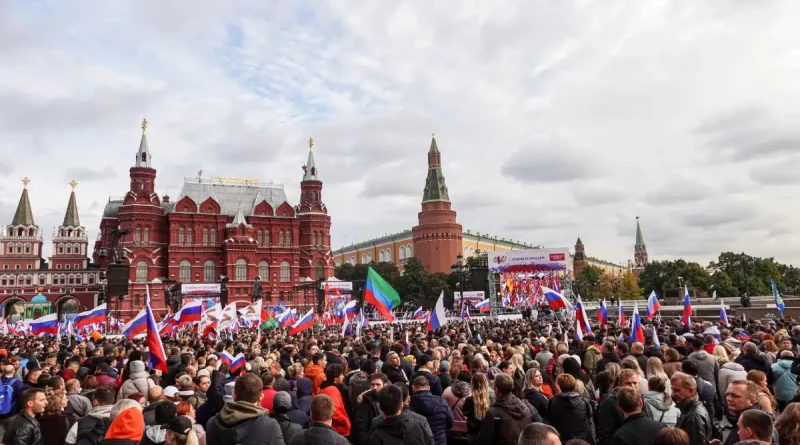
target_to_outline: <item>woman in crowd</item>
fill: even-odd
[[[466,399],[471,393],[471,386],[472,374],[468,371],[461,371],[451,385],[444,390],[442,397],[451,409],[454,421],[453,425],[447,432],[447,438],[448,444],[457,445],[467,445],[467,420],[464,414],[464,406]]]
[[[137,402],[141,405],[143,409],[147,404],[147,400],[143,393],[138,392],[134,392],[128,396],[128,398]]]
[[[777,430],[779,437],[779,445],[800,445],[800,403],[790,403],[783,411],[777,419],[775,423],[775,429]]]
[[[484,418],[493,402],[494,396],[490,397],[490,391],[487,379],[482,373],[476,373],[472,375],[471,384],[471,391],[469,396],[465,400],[463,408],[463,412],[467,422],[467,439],[469,444],[474,444],[481,429]]]
[[[350,400],[347,388],[343,385],[344,377],[344,373],[342,365],[337,364],[329,365],[325,368],[325,379],[320,387],[320,394],[325,394],[331,397],[334,403],[334,413],[332,421],[332,427],[336,432],[345,437],[350,437],[351,422],[348,413],[352,411],[346,408]]]
[[[577,380],[583,383],[584,389],[579,394],[588,400],[595,401],[596,399],[594,386],[589,375],[581,369],[580,363],[573,357],[566,358],[562,365],[563,372],[572,375]]]
[[[663,369],[662,363],[660,359],[656,357],[650,357],[647,361],[647,371],[646,376],[649,382],[652,377],[659,377],[665,381],[665,385],[666,387],[665,391],[667,394],[671,394],[671,389],[670,382],[669,378]]]
[[[195,412],[194,408],[189,401],[182,401],[177,406],[176,414],[179,416],[184,416],[190,420],[192,424],[192,427],[197,437],[199,445],[206,445],[206,441],[205,432],[203,426],[197,424],[195,420]]]
[[[755,383],[758,388],[758,395],[757,400],[767,414],[773,414],[777,407],[777,401],[771,393],[769,388],[767,385],[767,378],[764,372],[756,370],[751,370],[746,374],[746,379]]]
[[[666,426],[676,426],[680,414],[680,410],[675,405],[667,391],[667,380],[665,376],[653,375],[648,381],[648,391],[643,393],[643,399],[648,417],[661,423]]]
[[[45,391],[47,401],[47,405],[44,412],[39,418],[39,422],[42,435],[42,445],[63,445],[74,420],[62,413],[66,407],[68,402],[67,396],[63,390],[54,390],[48,387]]]
[[[560,437],[563,442],[573,439],[581,439],[593,445],[595,441],[594,414],[589,402],[576,392],[576,379],[568,373],[563,373],[556,379],[561,392],[550,400],[548,410],[550,423],[558,432]]]
[[[548,418],[548,413],[547,408],[549,399],[555,395],[550,385],[545,384],[542,372],[537,368],[532,368],[527,371],[526,376],[525,388],[522,394],[523,399],[529,402],[546,421]],[[545,386],[549,387],[552,395],[548,396],[544,391]]]
[[[680,354],[676,349],[670,348],[666,350],[665,355],[666,363],[662,366],[666,374],[670,379],[675,372],[681,371],[681,365]]]
[[[627,356],[622,360],[620,364],[622,369],[631,369],[635,371],[639,377],[640,384],[639,385],[639,389],[642,393],[648,389],[647,385],[647,381],[642,370],[637,361],[633,356]]]

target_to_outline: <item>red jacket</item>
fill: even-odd
[[[116,392],[119,388],[118,382],[114,379],[106,374],[98,374],[96,376],[98,387],[105,386],[111,386]]]
[[[276,391],[274,388],[270,387],[262,390],[263,397],[261,401],[261,406],[266,409],[271,413],[273,412],[273,402]]]
[[[325,394],[329,396],[333,399],[334,413],[332,420],[332,427],[336,432],[345,437],[349,437],[350,435],[351,423],[346,411],[340,391],[335,385],[331,385],[324,388],[320,389],[319,394]]]

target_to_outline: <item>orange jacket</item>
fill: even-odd
[[[346,411],[340,391],[336,386],[332,385],[320,390],[320,394],[325,394],[329,396],[333,399],[334,413],[332,420],[332,428],[338,433],[345,437],[349,437],[350,435],[351,423]]]
[[[319,392],[320,386],[325,379],[324,368],[320,365],[311,363],[307,366],[304,371],[305,377],[311,379],[313,387],[312,395],[316,396]]]

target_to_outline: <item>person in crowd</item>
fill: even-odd
[[[548,402],[548,421],[558,432],[562,440],[579,439],[584,440],[591,445],[595,444],[596,439],[595,435],[594,414],[591,403],[576,392],[576,379],[570,374],[565,372],[557,377],[557,384],[562,391]]]
[[[766,413],[771,415],[777,410],[777,402],[767,385],[766,376],[762,371],[752,370],[747,373],[746,379],[756,384],[758,391],[758,395],[757,399],[758,403]]]
[[[715,404],[717,396],[713,385],[698,375],[698,371],[697,362],[690,360],[685,360],[682,364],[682,372],[695,378],[696,384],[696,388],[699,399],[704,406],[711,417],[714,418],[715,414]]]
[[[451,409],[441,397],[434,396],[430,391],[429,380],[424,376],[417,376],[413,382],[413,392],[411,396],[410,409],[414,412],[426,418],[433,434],[435,445],[446,445],[446,431],[452,427],[454,421]]]
[[[698,370],[696,375],[712,385],[713,388],[716,388],[716,377],[719,372],[719,365],[715,357],[704,350],[704,343],[702,339],[698,338],[695,338],[689,343],[694,351],[688,355],[688,360],[696,364]]]
[[[603,357],[602,352],[599,347],[595,343],[596,339],[594,335],[588,334],[583,337],[583,356],[581,359],[581,365],[587,372],[594,381],[597,373],[597,366],[599,362]]]
[[[655,439],[654,444],[659,445],[690,445],[689,435],[682,429],[675,427],[665,427],[658,432]]]
[[[288,415],[292,408],[291,403],[292,403],[290,393],[283,391],[275,393],[273,403],[273,410],[269,416],[277,421],[282,433],[285,444],[286,443],[290,442],[297,433],[303,430],[303,425],[293,422]]]
[[[42,441],[43,445],[61,445],[63,444],[72,425],[71,417],[64,414],[64,410],[67,406],[68,400],[66,393],[60,389],[53,389],[49,387],[45,389],[45,394],[47,401],[47,405],[44,412],[39,417],[39,422],[42,433]]]
[[[490,390],[486,376],[479,372],[472,375],[470,395],[465,398],[463,410],[467,425],[467,439],[469,444],[474,444],[481,429],[482,422],[490,407],[494,402],[494,393]]]
[[[775,428],[779,438],[779,445],[800,445],[800,403],[789,403],[782,411],[780,415],[775,422]]]
[[[406,384],[410,383],[409,377],[412,375],[407,373],[405,367],[402,366],[401,358],[397,352],[392,351],[387,354],[386,361],[381,368],[381,372],[386,375],[391,383],[404,383]]]
[[[726,393],[728,386],[732,381],[740,379],[746,379],[747,372],[741,364],[733,361],[728,361],[720,366],[718,377],[717,390],[721,397],[721,401],[724,407],[727,408],[727,404],[724,396]]]
[[[729,412],[726,417],[731,427],[730,431],[723,445],[732,445],[739,441],[738,424],[739,417],[745,412],[751,410],[764,411],[762,407],[758,404],[758,388],[756,384],[748,380],[734,380],[729,385],[727,389],[726,396]]]
[[[78,418],[86,416],[92,407],[92,402],[86,397],[81,394],[80,382],[75,377],[65,382],[65,387],[68,400],[68,404],[72,409],[73,414]]]
[[[297,399],[298,409],[307,416],[310,415],[310,408],[313,395],[313,384],[311,380],[307,378],[298,378],[295,383]]]
[[[639,387],[644,391],[647,387],[647,380],[644,373],[637,360],[631,356],[625,356],[620,363],[621,369],[630,369],[635,371],[639,379]]]
[[[772,371],[770,366],[765,357],[759,353],[757,345],[752,342],[746,342],[742,347],[742,353],[737,357],[736,362],[742,365],[745,371],[757,370],[763,372],[767,377],[768,384],[772,384]]]
[[[310,428],[297,432],[287,445],[344,445],[349,443],[348,439],[338,433],[333,429],[332,425],[335,408],[333,399],[329,396],[325,394],[316,395],[312,400],[310,409],[311,415],[311,424]]]
[[[612,445],[653,445],[660,430],[664,428],[664,424],[647,416],[643,411],[644,407],[642,396],[637,389],[629,387],[622,387],[617,394],[617,401],[619,409],[623,413],[624,419],[622,426],[616,431],[609,442]],[[660,379],[659,375],[651,378],[654,379]]]
[[[103,439],[99,445],[137,445],[141,442],[145,428],[143,416],[141,410],[137,407],[130,407],[120,411],[115,417],[112,409],[112,414],[113,418]],[[129,400],[124,400],[117,403],[133,402]]]
[[[177,418],[186,417],[191,421],[192,427],[197,437],[199,445],[206,445],[205,431],[204,427],[196,423],[196,413],[190,402],[186,401],[183,401],[177,404],[176,409]],[[167,431],[167,442],[169,442],[169,431]]]
[[[447,430],[448,443],[451,445],[467,445],[467,420],[464,413],[464,406],[466,399],[471,393],[471,384],[472,374],[468,371],[461,370],[458,374],[456,380],[449,386],[445,389],[442,397],[451,409],[453,415],[454,423],[452,427]]]
[[[601,402],[598,407],[597,432],[597,441],[598,445],[605,445],[611,438],[616,430],[620,428],[624,420],[624,416],[618,406],[617,399],[617,394],[620,387],[630,387],[639,390],[640,379],[638,373],[633,369],[623,369],[618,376],[619,382],[618,387],[612,390]]]
[[[254,374],[244,374],[236,378],[234,385],[233,401],[225,404],[220,413],[214,416],[206,426],[206,440],[209,445],[227,444],[256,445],[285,445],[280,427],[276,420],[269,418],[265,409],[261,407],[261,403],[263,384],[261,379]]]
[[[47,406],[48,401],[44,391],[39,388],[29,388],[21,391],[18,404],[21,408],[21,413],[11,421],[4,434],[2,442],[5,445],[43,445],[43,437],[39,422],[36,417],[44,412]]]
[[[358,364],[359,367],[348,373],[345,379],[345,383],[348,388],[348,392],[350,396],[350,403],[354,408],[358,403],[357,399],[360,395],[372,388],[371,387],[370,376],[375,373],[377,369],[374,362],[365,359],[365,360],[354,361],[353,364]]]
[[[380,415],[379,398],[379,394],[382,389],[388,382],[388,378],[382,373],[370,375],[370,389],[360,394],[357,398],[354,413],[354,419],[351,430],[351,438],[354,445],[366,445],[369,436],[371,423],[374,418]]]
[[[432,357],[426,354],[420,356],[418,363],[418,371],[412,376],[411,381],[413,382],[418,376],[423,376],[428,380],[431,394],[438,397],[442,397],[443,391],[441,382],[438,376],[435,375],[433,366],[434,364]]]
[[[691,445],[707,445],[711,438],[712,430],[711,418],[712,418],[699,399],[697,392],[697,381],[695,377],[681,372],[676,372],[671,379],[672,393],[672,397],[681,413],[676,425],[677,427],[682,429],[688,434]]]
[[[679,352],[673,348],[669,348],[665,353],[665,357],[666,363],[662,366],[665,372],[670,379],[675,372],[681,371],[681,361]]]
[[[665,390],[667,394],[671,394],[671,388],[668,375],[664,372],[662,361],[657,357],[649,357],[646,362],[646,370],[645,375],[648,382],[654,376],[658,376],[665,382],[666,390]],[[643,390],[645,388],[640,388]]]
[[[83,380],[81,386],[82,390],[80,394],[85,397],[87,397],[91,401],[93,401],[94,393],[99,387],[97,379],[94,375],[89,375],[83,376]]]
[[[269,412],[272,412],[274,396],[277,392],[274,388],[274,384],[275,378],[274,374],[269,372],[265,372],[261,374],[261,378],[263,386],[261,402],[261,406]]]
[[[194,394],[187,399],[187,400],[192,406],[195,410],[206,401],[206,393],[211,383],[210,376],[206,375],[198,375],[192,380],[195,385]]]
[[[527,371],[526,375],[525,388],[522,393],[522,398],[532,405],[543,418],[547,420],[549,416],[547,408],[549,399],[555,395],[548,397],[545,392],[544,388],[548,387],[552,393],[553,390],[551,385],[546,385],[544,381],[544,376],[540,370],[541,369],[533,368]]]
[[[774,429],[773,419],[771,415],[762,411],[754,410],[750,410],[743,413],[739,418],[737,424],[737,429],[740,441],[758,441],[767,444],[773,443]]]
[[[561,445],[562,442],[556,429],[549,425],[539,422],[535,422],[528,425],[522,430],[518,441],[518,445]]]
[[[312,395],[318,395],[320,387],[325,378],[325,368],[327,365],[327,359],[326,355],[320,352],[317,352],[311,357],[312,363],[306,366],[304,373],[305,377],[311,380],[313,389]]]
[[[512,377],[506,374],[501,374],[495,377],[495,389],[497,393],[497,398],[484,418],[477,440],[480,443],[490,443],[496,445],[512,445],[517,443],[520,434],[523,428],[533,421],[541,422],[542,420],[538,413],[532,413],[535,408],[519,399],[513,394],[514,384]]]
[[[146,370],[144,362],[140,360],[129,361],[130,374],[128,379],[119,387],[119,391],[117,397],[117,401],[128,398],[131,393],[135,392],[139,392],[146,395],[151,388],[156,386]]]
[[[142,440],[142,445],[164,445],[166,438],[166,432],[161,426],[169,422],[177,416],[177,405],[172,402],[158,404],[154,411],[155,419],[155,425],[145,425],[145,433]]]
[[[649,390],[642,395],[646,413],[648,417],[659,422],[665,426],[676,426],[680,414],[680,410],[675,405],[667,391],[667,387],[666,374],[662,375],[654,374],[648,381],[648,386]]]
[[[377,423],[369,434],[366,443],[380,445],[401,445],[405,443],[417,445],[434,445],[433,437],[428,434],[420,422],[416,421],[403,410],[403,392],[397,385],[387,385],[379,390],[379,408],[384,417],[381,422]]]
[[[193,420],[186,416],[179,415],[163,426],[165,430],[165,441],[166,445],[204,445],[204,441],[198,435]]]
[[[115,391],[119,389],[119,384],[115,378],[109,375],[111,369],[108,363],[102,362],[97,365],[95,372],[95,376],[97,380],[99,386],[109,386],[114,387]]]
[[[106,386],[96,389],[94,399],[92,406],[87,415],[81,418],[75,423],[71,427],[65,439],[65,444],[74,445],[80,443],[83,445],[97,445],[102,439],[110,424],[110,413],[115,400],[115,396],[113,388]]]
[[[344,377],[344,371],[342,365],[336,364],[331,364],[325,370],[326,380],[320,385],[320,394],[326,394],[334,401],[335,411],[333,419],[332,426],[336,432],[345,437],[350,437],[351,424],[349,414],[353,410],[347,407],[349,404],[349,396],[347,388],[343,385]]]
[[[22,380],[16,377],[16,367],[12,364],[3,365],[3,376],[0,380],[0,385],[8,386],[11,390],[12,401],[14,402],[18,401],[19,397],[24,385]],[[0,415],[0,420],[6,419],[19,412],[20,406],[16,403],[11,403],[6,414]]]

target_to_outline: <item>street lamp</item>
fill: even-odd
[[[452,272],[457,275],[458,279],[458,285],[460,294],[461,306],[462,308],[464,304],[464,295],[463,291],[464,283],[464,278],[469,267],[465,265],[463,261],[463,255],[459,253],[457,256],[457,262],[451,268]]]

